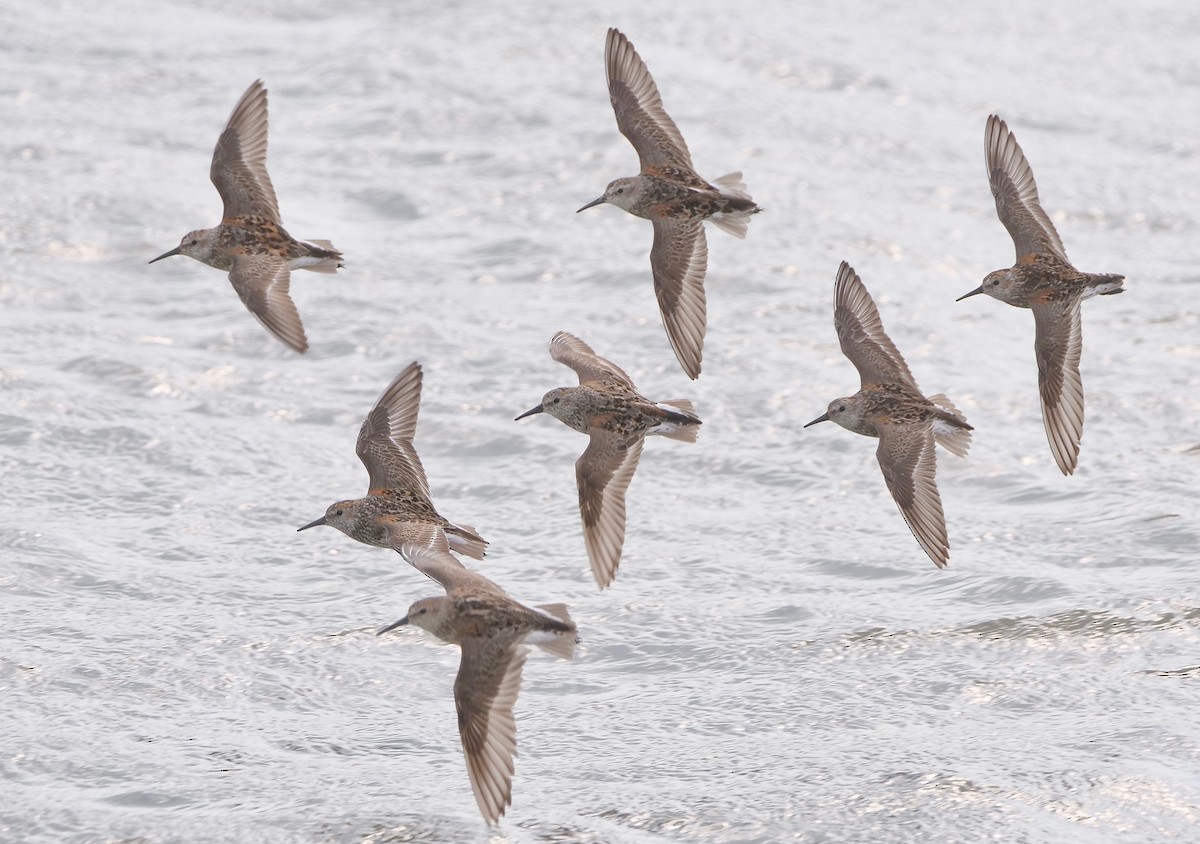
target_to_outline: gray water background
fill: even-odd
[[[628,3],[125,2],[106,6],[69,0],[0,9],[0,614],[0,841],[77,842],[617,842],[1192,841],[1200,824],[1200,590],[1196,589],[1200,536],[1200,7],[1186,3]],[[358,425],[386,383],[414,358],[427,372],[417,441],[440,511],[477,527],[493,544],[479,569],[524,602],[569,602],[585,640],[574,663],[531,656],[517,708],[519,747],[513,809],[495,834],[484,829],[469,791],[450,694],[459,653],[416,630],[376,639],[374,631],[438,588],[390,552],[356,544],[332,530],[293,532],[366,484],[353,450]],[[684,378],[661,329],[646,261],[651,227],[611,207],[572,213],[637,162],[615,125],[604,88],[603,43],[607,26],[622,27],[646,60],[705,177],[739,169],[764,208],[742,242],[710,228],[709,329],[701,380]],[[981,134],[992,110],[1008,119],[1033,165],[1045,205],[1078,267],[1127,274],[1127,294],[1086,303],[1083,370],[1088,413],[1079,472],[1067,479],[1055,469],[1040,421],[1030,315],[988,299],[954,300],[1013,257],[985,182]],[[940,452],[939,477],[952,543],[951,568],[937,572],[909,534],[885,489],[869,441],[832,426],[799,428],[858,382],[832,331],[832,281],[843,258],[858,269],[922,387],[948,393],[978,429],[968,461]],[[313,348],[297,357],[253,322],[219,272],[183,258],[145,265],[191,229],[216,224],[221,204],[206,175],[213,144],[238,95],[260,75],[271,90],[270,168],[290,232],[334,241],[348,261],[337,277],[298,273],[292,284]],[[650,397],[692,397],[705,423],[698,444],[652,440],[629,493],[629,536],[616,585],[599,593],[587,572],[571,468],[586,440],[550,419],[511,420],[573,375],[544,349],[557,329],[575,332],[626,369]]]

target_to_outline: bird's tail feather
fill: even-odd
[[[334,273],[343,266],[343,255],[327,240],[309,240],[304,242],[315,248],[310,257],[324,259],[302,268],[310,271],[322,273]]]
[[[565,604],[555,603],[551,604],[537,605],[535,609],[563,624],[566,629],[555,631],[538,631],[526,637],[525,642],[536,646],[558,657],[565,659],[573,658],[575,646],[578,640],[574,623]]]
[[[965,417],[945,395],[938,394],[929,397],[929,401],[942,411],[934,420],[933,425],[934,438],[937,443],[959,457],[965,458],[971,446],[971,427],[966,421]]]
[[[456,524],[448,526],[445,530],[447,540],[452,550],[478,560],[482,560],[485,555],[485,548],[490,544],[478,534],[472,526]]]

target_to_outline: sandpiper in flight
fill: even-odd
[[[860,373],[861,389],[855,395],[830,402],[827,412],[803,427],[830,420],[855,433],[878,438],[877,458],[886,483],[913,535],[939,569],[947,565],[949,544],[942,505],[936,483],[935,441],[960,457],[965,457],[970,446],[972,428],[949,400],[940,394],[925,398],[900,353],[885,332],[875,304],[861,280],[846,262],[841,263],[836,281],[834,322],[842,351]]]
[[[415,567],[445,587],[446,596],[426,598],[414,602],[405,617],[379,631],[379,635],[407,624],[423,628],[444,641],[459,645],[462,653],[454,690],[460,735],[472,787],[479,808],[486,822],[495,825],[510,804],[516,747],[516,727],[513,710],[529,645],[536,645],[560,658],[571,659],[577,639],[576,627],[563,603],[529,608],[515,601],[490,580],[465,568],[444,550],[444,542],[432,526],[421,526],[407,537],[399,550]]]
[[[1039,389],[1045,430],[1057,465],[1064,474],[1072,475],[1078,463],[1084,417],[1084,400],[1079,367],[1082,347],[1081,301],[1095,295],[1110,295],[1123,292],[1123,275],[1086,273],[1076,270],[1067,258],[1060,237],[1040,204],[1035,178],[1019,144],[1003,120],[991,114],[985,127],[985,160],[999,218],[1012,237],[1016,251],[1016,262],[1011,268],[988,273],[981,286],[959,298],[963,299],[982,293],[1016,307],[1031,308],[1035,321],[1035,351],[1039,373]]]
[[[223,221],[215,228],[193,231],[184,236],[179,246],[150,261],[182,254],[229,273],[229,279],[245,306],[273,335],[298,352],[305,352],[308,345],[299,314],[289,294],[290,270],[300,269],[332,274],[342,266],[342,255],[328,240],[296,241],[282,226],[276,198],[266,167],[267,137],[267,92],[260,79],[248,88],[235,108],[215,148],[209,175],[224,203]]]
[[[704,283],[707,265],[707,245],[702,223],[706,218],[737,238],[745,238],[750,215],[761,210],[746,192],[740,172],[729,173],[710,184],[696,173],[686,144],[674,122],[664,110],[656,84],[630,41],[615,28],[608,30],[606,45],[606,72],[609,91],[619,130],[627,137],[639,155],[641,172],[636,176],[611,181],[602,196],[582,207],[580,211],[606,202],[653,222],[654,236],[650,256],[654,284],[663,322],[673,349],[686,374],[693,379],[699,377],[706,324],[706,301]]]
[[[625,539],[625,495],[640,457],[645,437],[654,434],[694,443],[701,421],[695,416],[693,404],[688,400],[652,401],[639,394],[626,372],[594,352],[585,342],[566,332],[556,332],[549,345],[551,357],[575,370],[581,385],[554,389],[545,394],[541,403],[516,418],[547,412],[574,430],[590,435],[589,444],[575,465],[584,536],[594,578],[601,588],[607,587],[615,577]]]
[[[451,550],[482,560],[487,543],[469,526],[452,524],[438,513],[433,506],[425,471],[412,443],[419,411],[422,369],[415,361],[404,369],[388,386],[361,426],[355,451],[369,472],[369,491],[364,498],[340,501],[329,506],[324,516],[298,529],[302,530],[321,525],[332,526],[359,542],[400,551],[413,530],[432,524],[444,535],[442,544],[447,552]]]

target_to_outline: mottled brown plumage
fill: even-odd
[[[989,116],[985,130],[985,160],[999,218],[1014,241],[1017,262],[1010,268],[989,273],[982,285],[959,299],[983,293],[1013,306],[1032,309],[1035,320],[1035,351],[1039,372],[1039,389],[1045,429],[1056,462],[1063,474],[1072,475],[1078,462],[1084,419],[1084,400],[1079,366],[1082,344],[1080,305],[1085,298],[1123,292],[1123,275],[1082,273],[1069,262],[1058,233],[1041,205],[1032,171],[1014,135],[997,115]]]
[[[609,202],[632,214],[653,221],[654,238],[650,256],[656,294],[670,343],[687,375],[694,379],[700,375],[703,342],[706,328],[706,298],[703,284],[707,265],[707,246],[702,221],[710,220],[736,237],[745,237],[749,216],[761,210],[746,192],[740,173],[730,173],[711,184],[696,174],[685,140],[664,108],[653,78],[630,42],[617,29],[609,29],[606,44],[606,77],[618,127],[638,152],[641,168],[640,175],[611,181],[602,196],[578,210]]]
[[[584,341],[565,332],[556,332],[549,345],[552,358],[574,369],[581,385],[554,389],[545,394],[541,403],[516,419],[546,411],[576,431],[590,435],[588,446],[575,465],[584,536],[593,574],[601,589],[611,584],[619,564],[625,536],[625,493],[637,467],[646,435],[660,435],[689,442],[695,441],[700,423],[689,400],[674,400],[655,403],[638,393],[627,373],[597,354]]]
[[[332,274],[342,266],[342,255],[327,240],[297,241],[282,227],[276,197],[266,167],[267,135],[267,92],[260,79],[252,84],[236,106],[215,148],[209,175],[224,203],[222,223],[214,228],[189,232],[182,240],[180,246],[150,261],[181,254],[228,272],[230,281],[244,304],[266,328],[287,345],[302,354],[308,347],[301,319],[289,293],[290,273],[294,268]]]
[[[443,535],[437,549],[447,552],[451,549],[480,560],[488,543],[469,526],[452,524],[438,513],[433,505],[424,469],[412,443],[419,409],[422,372],[420,365],[414,361],[391,382],[361,426],[356,451],[369,473],[369,493],[362,498],[337,502],[328,508],[325,515],[298,530],[321,525],[333,526],[360,543],[400,550],[413,531],[432,524]]]
[[[413,604],[405,617],[381,630],[381,634],[408,623],[423,628],[444,641],[461,646],[462,654],[454,691],[461,740],[473,791],[480,811],[488,824],[496,824],[510,804],[516,747],[516,728],[513,710],[527,653],[526,645],[536,645],[561,658],[571,659],[577,639],[576,628],[564,604],[552,604],[531,608],[514,601],[492,581],[465,568],[441,547],[445,541],[431,525],[414,530],[399,549],[414,566],[446,588],[446,596],[421,599]]]
[[[860,373],[861,388],[855,395],[830,402],[826,413],[804,427],[830,420],[858,434],[878,438],[877,458],[887,486],[914,536],[939,569],[947,564],[949,544],[939,491],[936,485],[935,441],[962,458],[970,447],[971,426],[944,395],[924,397],[899,351],[884,330],[874,301],[854,270],[845,261],[840,265],[835,287],[835,326],[842,351]]]

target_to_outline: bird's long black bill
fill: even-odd
[[[407,625],[410,622],[407,615],[397,621],[377,631],[377,636],[387,633],[401,626]]]
[[[578,209],[576,213],[578,213],[589,208],[602,204],[606,201],[604,196],[601,196]]]
[[[177,247],[163,254],[148,262],[150,264],[154,263],[165,258],[181,254],[181,247]]]
[[[297,533],[298,532],[314,527],[324,525],[327,523],[324,515],[318,519],[305,525],[302,527],[297,529]]]
[[[956,299],[956,301],[961,301],[972,296],[980,294],[984,292],[982,284],[981,286]]]
[[[824,414],[803,426],[805,428],[806,428],[819,423],[829,421],[830,418],[827,412]]]
[[[544,410],[543,406],[539,404],[539,405],[523,413],[516,417],[514,421],[518,421],[528,416],[543,412]]]

